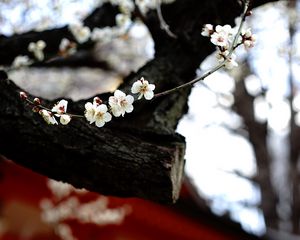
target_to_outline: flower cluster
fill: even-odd
[[[108,106],[103,104],[102,100],[97,97],[94,98],[93,103],[89,102],[85,104],[85,112],[84,116],[90,124],[94,123],[98,128],[103,126],[112,119],[112,115],[115,117],[125,116],[125,113],[131,113],[133,110],[134,97],[131,95],[127,95],[120,90],[116,90],[113,96],[110,96],[108,100]],[[144,96],[146,100],[150,100],[154,97],[154,93],[155,85],[153,84],[149,84],[147,80],[146,81],[143,77],[132,84],[131,93],[135,94],[139,94],[138,100]]]
[[[33,53],[34,57],[39,61],[43,61],[44,59],[44,51],[43,53],[45,46],[46,48],[46,43],[42,40],[38,40],[40,41],[34,42],[29,43],[28,47],[28,51]]]
[[[31,60],[30,59],[28,56],[24,55],[25,56],[20,55],[16,57],[13,62],[12,65],[15,68],[19,68],[24,66],[28,66],[32,64],[33,61]]]
[[[114,38],[122,36],[127,33],[129,28],[133,25],[132,20],[132,14],[135,10],[135,3],[131,0],[108,0],[113,5],[118,6],[120,13],[116,15],[116,26],[112,27],[108,27],[100,28],[95,27],[92,31],[89,27],[84,25],[82,21],[77,21],[68,25],[69,30],[78,44],[83,44],[89,40],[95,41],[103,43],[108,43]],[[12,63],[12,69],[28,66],[32,64],[37,61],[44,61],[45,57],[44,50],[46,46],[46,41],[40,40],[36,42],[30,42],[28,46],[28,51],[32,53],[35,59],[31,59],[27,56],[17,56]],[[62,57],[66,57],[73,54],[77,51],[77,44],[65,38],[63,38],[58,48],[57,55]],[[153,9],[160,3],[164,4],[168,4],[173,2],[176,0],[161,0],[160,2],[156,0],[137,0],[136,4],[144,15],[149,9]]]
[[[68,101],[67,101],[63,99],[58,102],[58,103],[54,105],[52,109],[49,109],[45,107],[41,104],[41,100],[38,98],[34,98],[33,101],[30,100],[25,92],[20,92],[19,94],[21,99],[28,102],[32,107],[32,111],[35,112],[39,113],[46,122],[50,125],[54,125],[58,124],[56,118],[59,118],[59,122],[63,125],[67,125],[71,120],[72,114],[67,114],[67,109]]]
[[[51,110],[52,113],[56,113],[55,116],[60,118],[60,122],[61,124],[66,125],[71,121],[71,117],[70,115],[66,113],[67,109],[68,101],[67,101],[63,99],[59,101]]]
[[[108,110],[107,106],[104,104],[102,104],[102,101],[97,97],[95,97],[93,103],[87,102],[85,105],[85,114],[84,114],[88,122],[91,124],[95,122],[95,125],[98,127],[103,127],[105,123],[111,121],[112,117]]]
[[[123,116],[127,113],[131,113],[133,110],[134,97],[131,95],[127,95],[120,90],[116,90],[113,96],[110,96],[108,100],[108,105],[104,104],[100,98],[96,96],[93,100],[93,103],[89,102],[85,103],[85,109],[84,116],[89,123],[91,124],[95,123],[96,127],[102,127],[108,122],[112,120],[112,116],[117,117]],[[20,98],[26,101],[32,105],[32,110],[39,113],[48,124],[53,125],[58,124],[57,120],[59,117],[59,122],[63,125],[67,125],[71,120],[72,117],[83,117],[83,116],[71,114],[67,113],[67,109],[68,101],[63,99],[61,100],[50,109],[47,108],[41,105],[41,101],[39,98],[35,98],[33,101],[29,100],[27,94],[24,92],[20,92]],[[142,77],[142,78],[138,80],[132,85],[131,92],[134,94],[139,94],[138,99],[140,99],[144,96],[146,100],[151,100],[154,96],[155,85],[150,83]]]
[[[29,52],[31,52],[34,56],[37,62],[38,61],[43,61],[44,59],[44,50],[46,46],[46,43],[42,40],[40,40],[36,42],[30,42],[27,48]],[[12,67],[14,68],[18,68],[26,66],[28,66],[34,63],[34,60],[25,55],[20,55],[16,57],[12,63]]]
[[[68,56],[74,54],[77,50],[77,44],[74,42],[73,42],[66,38],[63,38],[60,43],[59,48],[59,55],[64,56]]]
[[[226,25],[222,26],[218,25],[215,27],[210,24],[205,24],[201,32],[202,36],[210,37],[210,41],[217,46],[217,59],[221,62],[225,61],[225,66],[227,69],[231,69],[234,67],[238,66],[237,62],[235,61],[236,57],[232,52],[235,48],[242,44],[244,45],[246,49],[253,47],[256,41],[256,35],[252,34],[250,29],[245,30],[247,31],[242,31],[235,46],[230,46],[235,43],[233,43],[235,34],[234,30],[230,25]]]
[[[71,33],[72,33],[75,38],[77,42],[81,44],[88,41],[90,37],[91,33],[91,29],[90,31],[89,27],[83,25],[82,22],[78,22],[70,24],[69,25],[69,29]]]
[[[254,45],[256,41],[257,38],[255,34],[252,34],[251,30],[249,27],[247,30],[242,32],[241,37],[242,37],[241,41],[246,49],[248,49],[254,47]]]

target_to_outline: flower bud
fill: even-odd
[[[102,100],[98,97],[94,97],[93,101],[94,103],[94,104],[98,105],[102,104]]]
[[[60,123],[64,125],[66,125],[71,121],[71,117],[69,115],[65,114],[61,115],[60,119]]]
[[[38,98],[34,98],[33,103],[36,105],[40,105],[41,104],[41,100]]]
[[[22,100],[26,100],[28,97],[26,93],[21,91],[19,94],[19,95]]]

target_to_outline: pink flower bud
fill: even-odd
[[[34,102],[35,105],[40,105],[41,104],[41,100],[38,98],[34,98],[33,102]]]
[[[94,97],[93,101],[94,103],[94,104],[98,105],[102,104],[102,100],[98,97]]]
[[[250,16],[254,13],[250,10],[249,10],[246,12],[246,16]]]
[[[22,100],[26,100],[28,97],[26,93],[24,92],[20,92],[19,95]]]

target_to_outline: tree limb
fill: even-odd
[[[50,57],[56,55],[61,39],[66,38],[76,42],[75,38],[69,30],[67,26],[64,27],[47,30],[39,32],[31,31],[26,33],[14,35],[9,37],[0,34],[0,65],[4,65],[11,64],[15,57],[19,55],[24,55],[33,56],[27,49],[30,42],[36,42],[39,40],[44,40],[47,44],[45,51],[46,56]],[[111,5],[107,3],[96,9],[83,21],[85,25],[92,29],[96,27],[100,27],[111,26],[115,25],[115,16],[118,12],[117,7]],[[88,42],[80,46],[80,49],[90,48],[94,45],[92,42]]]
[[[178,197],[183,174],[185,142],[183,137],[175,133],[178,121],[187,110],[187,99],[190,89],[184,89],[167,96],[154,100],[150,103],[140,102],[136,103],[134,112],[120,119],[115,119],[105,127],[99,129],[90,125],[83,119],[73,121],[67,126],[47,126],[40,117],[24,105],[18,97],[19,88],[9,80],[1,80],[0,85],[0,153],[10,159],[35,171],[55,179],[68,182],[77,187],[83,187],[104,194],[125,197],[140,197],[160,202],[170,203],[175,201]],[[121,90],[128,92],[132,83],[142,76],[156,84],[156,91],[161,91],[181,84],[193,78],[196,70],[205,57],[211,53],[214,49],[207,39],[201,36],[201,28],[206,23],[218,24],[233,23],[235,17],[240,14],[241,8],[236,0],[213,0],[178,0],[167,8],[166,20],[179,38],[171,40],[160,28],[155,12],[149,13],[147,23],[155,41],[156,51],[155,58],[137,72],[128,76],[120,87]],[[69,111],[75,113],[83,113],[86,99],[76,102],[69,101]],[[104,100],[108,99],[109,92],[100,96]],[[44,105],[54,103],[43,99]],[[9,48],[5,55],[9,54]]]

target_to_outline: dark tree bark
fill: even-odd
[[[150,103],[138,102],[135,106],[135,112],[120,119],[115,119],[105,127],[100,129],[90,125],[85,120],[74,120],[67,126],[47,126],[39,116],[35,114],[18,99],[19,88],[8,80],[2,80],[0,84],[0,153],[10,159],[35,171],[55,179],[68,182],[77,187],[83,187],[103,194],[127,197],[140,197],[161,202],[173,202],[177,199],[181,184],[183,174],[185,142],[183,137],[175,133],[178,121],[187,110],[187,99],[190,89],[185,89],[168,96],[156,99]],[[241,7],[237,0],[202,0],[178,0],[173,4],[163,7],[162,11],[171,29],[179,38],[172,39],[160,29],[158,20],[155,11],[149,13],[145,21],[154,39],[156,52],[155,58],[139,70],[126,78],[120,89],[129,93],[130,86],[134,81],[142,76],[156,84],[156,92],[168,89],[192,79],[201,61],[214,50],[208,39],[201,37],[201,27],[207,23],[218,24],[233,23],[235,17],[241,13]],[[43,33],[30,33],[22,35],[28,42],[41,39],[57,31],[67,34],[65,29],[47,31]],[[0,52],[6,46],[17,46],[20,40],[18,36],[0,39]],[[69,102],[70,112],[83,113],[85,101]],[[18,51],[13,51],[13,56],[22,53],[26,44],[21,44]],[[108,93],[100,95],[102,99],[108,99]],[[258,5],[270,1],[254,1]],[[48,100],[43,100],[45,105],[52,104]],[[58,43],[58,38],[54,38],[54,42]],[[12,49],[7,47],[7,52]],[[9,55],[9,51],[4,54]]]

